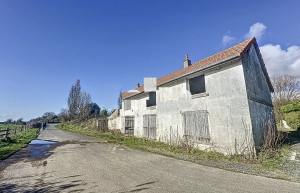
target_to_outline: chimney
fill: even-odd
[[[185,60],[183,61],[184,63],[184,68],[185,68],[191,65],[191,62],[188,57],[188,54],[185,55]]]
[[[138,84],[137,82],[137,87],[135,88],[139,88],[140,86],[139,82]]]

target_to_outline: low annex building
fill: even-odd
[[[263,128],[268,122],[268,120],[273,120],[273,107],[270,93],[274,91],[258,46],[254,37],[216,54],[194,63],[191,63],[187,54],[184,63],[183,68],[160,78],[145,78],[143,86],[137,85],[136,89],[129,92],[122,93],[123,102],[118,117],[114,118],[116,128],[118,128],[128,136],[132,135],[170,143],[174,143],[180,141],[189,141],[195,146],[201,149],[213,149],[226,154],[241,153],[252,151],[263,142]]]

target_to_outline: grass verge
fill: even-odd
[[[160,142],[147,140],[142,138],[132,137],[125,137],[121,132],[111,131],[104,133],[74,125],[62,123],[56,126],[58,128],[65,131],[69,131],[91,136],[107,140],[108,143],[113,143],[122,144],[129,147],[137,149],[144,150],[169,156],[174,157],[175,154],[185,155],[185,159],[187,159],[191,161],[196,160],[212,160],[224,162],[239,162],[257,164],[261,168],[273,171],[279,170],[283,170],[283,165],[286,161],[286,157],[290,148],[286,145],[281,148],[274,151],[262,152],[259,153],[258,159],[247,159],[245,155],[237,155],[227,156],[221,153],[213,151],[201,151],[201,150],[189,147],[188,144],[183,144],[175,146]]]
[[[193,159],[203,159],[224,160],[228,160],[229,157],[217,152],[211,151],[208,152],[199,150],[200,149],[194,149],[187,146],[189,145],[183,144],[180,146],[170,145],[165,143],[134,137],[125,137],[122,133],[115,131],[110,131],[105,133],[85,128],[75,125],[61,123],[55,126],[60,129],[65,131],[69,131],[78,133],[103,139],[107,140],[108,143],[113,143],[122,144],[129,147],[158,153],[166,155],[161,152],[170,152],[174,154],[185,154],[189,156],[193,157]],[[161,151],[155,151],[157,150],[163,150]]]
[[[10,138],[0,140],[0,160],[3,160],[11,155],[17,151],[18,151],[27,145],[32,140],[36,138],[38,130],[38,129],[33,128],[35,129],[30,129]]]

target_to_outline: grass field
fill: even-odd
[[[22,125],[8,124],[0,124],[0,130],[8,128],[12,128],[19,127]]]
[[[31,140],[35,139],[37,135],[38,129],[30,129],[28,130],[23,132],[11,138],[3,139],[0,140],[0,160],[2,160],[8,157],[17,151],[21,149],[27,145]]]

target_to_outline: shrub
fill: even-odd
[[[300,129],[300,111],[292,111],[294,112],[285,113],[284,116],[287,123],[291,128],[296,129]]]
[[[298,100],[292,103],[281,107],[281,110],[285,113],[293,112],[296,111],[300,111],[300,100]]]
[[[271,151],[275,151],[283,146],[284,142],[285,142],[286,136],[283,132],[279,131],[278,131],[276,126],[275,121],[269,120],[263,127],[263,137],[264,139],[262,145],[259,147],[260,151],[266,152]]]

